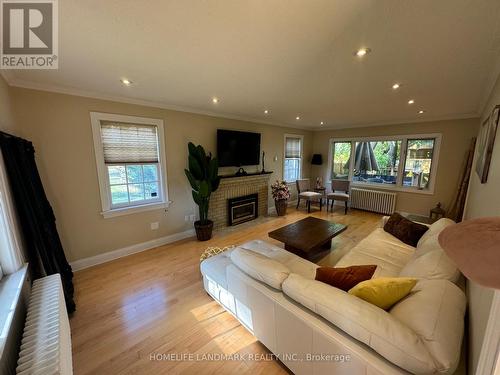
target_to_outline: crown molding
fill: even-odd
[[[381,122],[365,123],[361,123],[345,125],[317,127],[311,129],[311,130],[321,132],[325,131],[340,130],[359,128],[382,126],[391,126],[411,124],[418,123],[425,123],[439,121],[444,121],[480,118],[480,113],[475,112],[461,114],[437,116],[414,119],[408,119],[389,121]]]
[[[12,86],[15,79],[15,78],[14,74],[12,70],[0,70],[0,73],[9,86]]]
[[[357,128],[418,123],[475,118],[480,118],[481,112],[474,112],[461,114],[427,117],[415,119],[406,119],[390,121],[366,123],[342,124],[329,125],[320,127],[316,126],[312,127],[299,126],[248,117],[202,110],[194,108],[167,104],[160,102],[104,94],[96,92],[58,86],[37,83],[16,79],[13,73],[2,69],[1,74],[7,82],[9,86],[48,92],[89,98],[143,106],[196,114],[261,124],[308,131],[317,132]],[[488,90],[491,94],[495,81]],[[489,96],[484,101],[483,107],[485,105]],[[500,66],[498,70],[500,73]]]
[[[9,86],[41,91],[89,98],[116,102],[170,110],[189,113],[229,119],[281,127],[297,129],[308,131],[312,131],[312,128],[270,121],[248,117],[210,111],[196,109],[191,107],[172,105],[161,102],[110,95],[96,92],[58,86],[37,83],[16,79],[11,74],[8,81],[4,76]]]

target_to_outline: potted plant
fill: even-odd
[[[278,216],[285,216],[287,207],[287,202],[290,197],[290,194],[288,186],[286,182],[277,180],[276,182],[271,185],[272,193],[275,203],[276,211]]]
[[[196,146],[190,141],[188,147],[189,154],[188,159],[189,169],[185,169],[185,173],[192,188],[192,195],[195,202],[199,208],[199,220],[194,223],[196,233],[198,240],[203,241],[209,240],[212,236],[213,222],[208,219],[209,200],[212,192],[216,191],[220,183],[220,178],[218,175],[218,163],[217,158],[212,158],[212,153],[206,154],[204,148],[200,145]]]

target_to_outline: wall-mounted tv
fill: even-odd
[[[217,131],[217,155],[220,167],[234,166],[239,167],[253,165],[258,165],[260,160],[260,149],[261,133],[245,132],[219,129]]]

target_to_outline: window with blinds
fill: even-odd
[[[126,116],[92,113],[94,138],[98,160],[98,167],[103,205],[103,211],[146,205],[165,201],[165,196],[162,190],[162,181],[160,129],[162,121],[153,119],[148,123],[147,119]],[[134,120],[140,120],[137,124]]]
[[[157,126],[133,124],[119,123],[107,121],[101,121],[101,133],[104,157],[105,164],[148,163],[158,163],[158,151]]]
[[[289,135],[285,135],[284,160],[284,171],[283,175],[285,181],[290,182],[294,181],[301,178],[302,152],[302,146],[303,138],[300,136]]]

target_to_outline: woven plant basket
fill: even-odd
[[[200,241],[206,241],[210,239],[211,239],[213,228],[213,222],[209,220],[209,223],[201,225],[199,220],[194,223],[197,239]]]
[[[286,215],[287,205],[287,200],[275,200],[275,204],[276,210],[278,216],[284,216]]]

